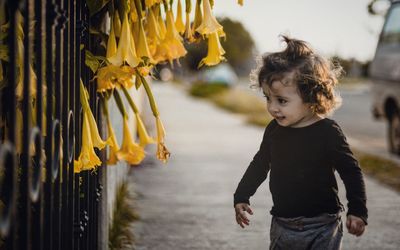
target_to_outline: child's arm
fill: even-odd
[[[348,202],[348,206],[347,221],[346,225],[350,233],[359,236],[363,233],[366,225],[367,225],[368,211],[366,205],[366,195],[364,179],[358,162],[354,157],[345,137],[339,126],[335,123],[333,126],[333,133],[331,133],[329,141],[329,148],[332,160],[335,167],[344,183],[346,190],[346,195]]]
[[[269,151],[267,143],[267,138],[273,122],[271,122],[267,127],[264,133],[260,148],[249,165],[238,186],[235,192],[234,197],[234,203],[236,218],[237,223],[243,228],[245,223],[247,226],[249,221],[245,213],[246,210],[249,214],[253,214],[249,206],[250,204],[249,200],[251,196],[255,193],[257,189],[266,178],[269,170]]]

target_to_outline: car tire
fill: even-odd
[[[390,152],[395,154],[400,155],[400,115],[398,111],[394,112],[390,120],[389,119],[388,134],[389,150]]]

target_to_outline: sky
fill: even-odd
[[[326,56],[338,55],[345,58],[355,58],[361,61],[369,60],[373,58],[379,34],[385,19],[381,16],[372,16],[368,14],[367,7],[370,0],[244,0],[244,6],[238,5],[236,0],[214,0],[214,5],[213,12],[216,17],[227,17],[241,22],[250,33],[255,41],[258,51],[263,52],[271,52],[283,49],[283,45],[279,38],[279,34],[287,34],[293,37],[307,41],[320,53]]]

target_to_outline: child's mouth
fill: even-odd
[[[283,116],[281,117],[275,117],[276,120],[281,121],[285,119],[285,117]]]

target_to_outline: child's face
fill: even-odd
[[[303,127],[311,124],[313,120],[315,120],[316,115],[311,111],[310,104],[304,103],[299,93],[297,88],[297,84],[292,81],[287,76],[285,78],[279,81],[274,81],[270,88],[267,84],[263,84],[262,87],[264,93],[267,99],[267,108],[271,116],[275,118],[279,125],[287,127]],[[280,81],[289,81],[289,84],[284,84]]]

